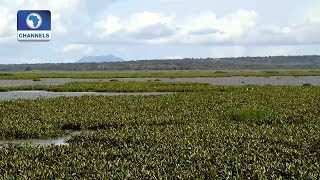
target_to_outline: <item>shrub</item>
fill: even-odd
[[[232,117],[232,120],[239,122],[251,123],[259,125],[265,125],[278,124],[282,122],[281,118],[280,118],[272,112],[264,110],[254,109],[243,109],[234,113]]]
[[[34,78],[33,81],[41,81],[41,79],[39,78]]]
[[[306,83],[301,86],[308,87],[313,86],[309,83]]]

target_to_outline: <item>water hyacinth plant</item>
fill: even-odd
[[[276,179],[319,179],[320,175],[320,134],[320,88],[313,86],[300,87],[278,86],[245,86],[219,87],[201,84],[193,85],[170,84],[158,82],[146,82],[144,85],[156,92],[170,90],[182,93],[178,93],[156,96],[130,96],[108,97],[101,96],[63,97],[52,99],[20,100],[0,102],[0,138],[5,139],[51,138],[60,137],[78,130],[84,132],[71,138],[68,146],[59,146],[39,147],[16,145],[0,145],[0,174],[3,179],[121,179]],[[83,83],[59,86],[60,90],[115,90],[115,86],[102,82],[89,84]],[[109,82],[118,84],[117,90],[142,91],[143,84],[132,83]]]

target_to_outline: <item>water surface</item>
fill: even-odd
[[[60,146],[65,145],[69,145],[68,142],[68,140],[70,140],[72,136],[76,136],[79,135],[85,131],[76,131],[71,134],[71,135],[54,139],[20,139],[4,140],[0,140],[0,147],[7,146],[10,144],[16,145],[29,146],[27,145],[34,147],[44,147],[54,145],[58,145]]]
[[[203,83],[207,83],[215,85],[246,85],[250,84],[255,85],[291,85],[298,86],[310,83],[311,85],[320,86],[320,76],[280,76],[260,77],[256,77],[252,76],[248,77],[240,76],[233,76],[231,77],[216,77],[218,78],[210,77],[188,78],[112,78],[121,81],[150,81],[159,80],[163,82],[184,82]],[[0,80],[0,87],[14,86],[37,85],[61,85],[72,82],[107,82],[111,79],[84,79],[62,78],[44,78],[40,81],[26,80]]]
[[[0,100],[8,100],[27,99],[50,98],[65,97],[76,97],[88,95],[93,96],[114,96],[133,95],[146,95],[144,96],[153,95],[157,95],[170,94],[167,92],[141,92],[125,93],[105,92],[59,92],[39,91],[11,91],[9,92],[0,92]]]

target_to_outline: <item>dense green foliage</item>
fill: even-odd
[[[273,112],[272,111],[268,112],[264,110],[248,109],[238,110],[233,116],[232,119],[241,123],[253,123],[259,125],[266,124],[268,125],[280,123],[289,123],[284,119],[282,119]]]
[[[41,78],[76,78],[93,79],[118,78],[183,78],[206,77],[219,77],[242,76],[256,76],[260,77],[279,76],[320,76],[320,70],[300,71],[254,71],[200,71],[196,70],[194,71],[136,71],[128,72],[130,71],[108,72],[50,72],[36,72],[22,73],[18,72],[12,73],[0,73],[0,79],[27,79],[37,81],[41,80]]]
[[[14,91],[25,90],[42,90],[58,92],[201,92],[216,89],[223,89],[223,87],[216,87],[209,84],[191,83],[178,83],[156,82],[137,82],[133,81],[125,82],[113,81],[108,82],[75,82],[69,83],[62,85],[40,85],[28,86],[6,87],[0,87],[0,92]]]
[[[147,179],[174,178],[226,179],[230,178],[241,179],[275,179],[281,177],[285,179],[319,179],[320,175],[320,87],[241,86],[239,87],[217,87],[201,92],[188,92],[156,96],[83,97],[10,101],[0,102],[0,137],[5,138],[34,138],[55,136],[75,130],[95,130],[75,137],[70,141],[70,146],[33,147],[12,146],[2,148],[0,152],[0,174],[3,179],[34,178],[44,179],[55,178],[93,179],[106,178],[112,179],[137,178]]]

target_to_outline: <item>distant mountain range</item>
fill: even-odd
[[[75,63],[95,63],[112,62],[120,62],[124,61],[124,60],[120,58],[113,55],[107,55],[103,56],[87,56],[83,57],[78,61]]]
[[[128,71],[141,70],[211,70],[236,70],[240,71],[245,70],[266,70],[270,71],[281,70],[293,70],[302,69],[316,71],[320,71],[320,56],[314,55],[308,55],[306,56],[278,56],[256,57],[223,58],[195,58],[177,59],[165,60],[161,59],[155,60],[122,61],[122,59],[112,56],[91,56],[82,58],[79,62],[97,62],[95,63],[56,63],[52,64],[48,63],[42,64],[36,64],[0,65],[0,77],[2,72],[47,71],[116,71],[124,70]]]

